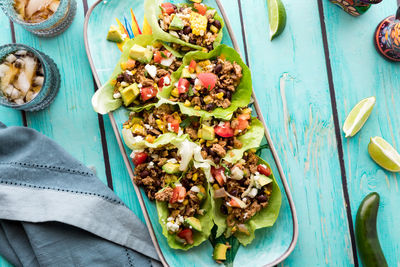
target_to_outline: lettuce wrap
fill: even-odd
[[[212,217],[213,215],[212,204],[211,198],[209,192],[209,185],[204,178],[204,198],[200,206],[200,210],[204,211],[202,215],[198,214],[191,216],[197,219],[200,224],[202,229],[197,229],[188,224],[186,220],[180,225],[180,230],[190,231],[192,234],[193,243],[191,244],[188,243],[183,239],[179,237],[179,233],[174,233],[168,230],[167,222],[170,215],[169,202],[165,201],[157,201],[156,205],[159,217],[159,222],[163,230],[163,234],[167,239],[168,244],[171,248],[176,249],[187,250],[195,246],[199,245],[203,242],[207,240],[211,233],[211,230],[214,225]],[[165,188],[161,190],[167,190],[170,188]]]
[[[101,114],[105,114],[111,111],[118,109],[123,103],[121,96],[115,97],[115,84],[119,75],[125,71],[121,66],[131,59],[129,55],[131,48],[136,45],[145,48],[152,45],[156,45],[160,46],[161,42],[157,42],[153,35],[140,35],[130,40],[124,45],[122,54],[115,68],[108,81],[100,88],[95,93],[92,98],[92,105],[95,111]],[[139,111],[146,108],[149,108],[155,105],[155,103],[147,103],[149,104],[137,105],[129,108],[134,111]],[[183,56],[169,47],[164,45],[164,48],[170,52],[175,58],[180,58]]]
[[[180,100],[171,95],[176,91],[176,86],[180,86],[179,83],[172,83],[171,86],[165,87],[159,94],[162,99],[161,99],[159,104],[166,103],[174,104],[174,103],[179,105],[181,112],[190,116],[197,116],[205,118],[209,118],[213,117],[225,120],[230,120],[234,112],[240,107],[246,107],[250,102],[252,91],[252,84],[250,71],[246,64],[243,62],[240,56],[234,49],[224,45],[219,45],[218,47],[208,53],[199,51],[188,52],[184,57],[182,66],[175,72],[172,75],[175,81],[182,79],[182,78],[192,61],[200,61],[215,60],[221,58],[225,61],[239,65],[242,71],[240,81],[231,95],[230,105],[226,108],[218,107],[209,111],[191,106],[183,102],[173,102]]]
[[[271,227],[277,219],[280,210],[282,199],[279,187],[273,174],[271,173],[268,177],[270,181],[272,192],[268,200],[268,205],[260,210],[252,217],[238,227],[238,225],[232,226],[227,226],[227,215],[223,214],[221,210],[224,200],[221,198],[214,199],[215,189],[211,187],[210,189],[213,202],[214,218],[214,222],[217,227],[217,232],[216,236],[218,237],[224,233],[226,237],[233,235],[238,239],[241,244],[245,246],[251,243],[255,237],[255,231],[260,228]],[[262,164],[270,168],[269,164],[261,158],[258,158],[258,164]],[[244,229],[244,231],[237,230],[240,228]]]
[[[193,44],[187,41],[180,39],[178,34],[174,35],[170,33],[165,31],[161,28],[159,23],[159,19],[162,14],[161,4],[163,3],[163,0],[146,0],[144,7],[145,11],[145,15],[152,29],[153,35],[158,39],[164,41],[168,43],[174,43],[183,46],[189,47],[196,50],[201,50],[207,46],[205,45],[201,45]],[[215,12],[213,19],[219,21],[220,28],[216,37],[212,44],[212,48],[216,47],[221,43],[223,32],[224,22],[216,10],[210,7],[207,7],[208,12]],[[177,8],[186,6],[194,8],[194,4],[183,3],[183,4],[177,4]]]

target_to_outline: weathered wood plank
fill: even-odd
[[[61,88],[54,102],[46,109],[39,112],[27,113],[27,120],[28,126],[37,130],[52,138],[78,159],[88,166],[94,166],[100,179],[106,184],[103,154],[97,116],[92,110],[90,100],[93,93],[92,89],[93,85],[91,78],[91,74],[84,48],[82,27],[84,19],[82,1],[78,1],[78,8],[76,16],[71,26],[62,34],[54,38],[39,38],[28,32],[19,26],[15,24],[16,41],[29,45],[42,51],[51,57],[57,63],[61,76]]]
[[[397,211],[400,200],[398,182],[399,174],[392,174],[383,170],[370,159],[367,150],[370,137],[379,136],[384,138],[400,150],[400,108],[398,100],[400,96],[400,79],[398,75],[398,65],[384,60],[376,51],[372,41],[375,28],[382,19],[396,12],[396,0],[390,0],[374,6],[365,14],[357,18],[353,18],[330,3],[324,2],[324,11],[329,44],[329,49],[332,66],[333,78],[338,106],[338,113],[341,127],[348,113],[355,104],[362,99],[374,95],[377,99],[376,105],[368,121],[364,127],[355,137],[346,140],[342,133],[344,160],[346,167],[351,208],[354,220],[359,205],[364,196],[373,190],[381,195],[381,203],[379,212],[378,225],[381,244],[388,261],[389,266],[400,266],[400,230],[397,226],[400,219],[400,215]]]
[[[22,119],[21,112],[8,108],[0,106],[0,121],[9,126],[16,126],[23,125]],[[1,12],[0,21],[0,25],[2,25],[2,27],[0,27],[0,45],[9,44],[7,43],[12,43],[12,38],[9,21],[7,17],[2,13]]]
[[[288,18],[286,30],[280,37],[270,43],[269,38],[268,21],[266,1],[261,0],[241,1],[247,35],[247,42],[253,74],[253,84],[264,115],[279,154],[293,194],[298,214],[300,234],[296,249],[282,265],[299,266],[344,266],[351,265],[353,260],[341,182],[339,165],[332,116],[318,13],[317,1],[313,1],[305,5],[300,1],[285,1]]]

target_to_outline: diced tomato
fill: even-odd
[[[171,116],[169,116],[167,120],[167,121],[170,125],[170,126],[176,134],[177,133],[179,132],[180,124],[178,120]]]
[[[230,123],[229,121],[228,121],[223,124],[225,125],[219,125],[219,124],[214,127],[214,130],[216,134],[222,137],[233,137],[234,135],[234,130],[231,128]]]
[[[233,207],[241,208],[241,207],[237,201],[235,199],[231,198],[230,202],[229,200],[229,204],[232,208]]]
[[[217,81],[217,77],[215,74],[211,73],[199,73],[197,76],[200,81],[204,87],[210,89],[208,90],[212,90],[215,86]]]
[[[165,13],[169,15],[175,12],[175,7],[172,3],[166,2],[167,3],[162,3],[161,6],[163,13]]]
[[[266,176],[270,176],[272,173],[271,169],[266,166],[263,164],[259,164],[257,167],[257,171],[262,174]]]
[[[147,158],[147,154],[144,152],[138,152],[136,153],[135,153],[133,158],[132,159],[133,164],[136,166],[137,166],[145,162]]]
[[[234,128],[237,130],[243,131],[244,130],[249,126],[250,114],[242,114],[238,116],[237,120],[238,122],[236,127]]]
[[[155,63],[161,63],[162,57],[162,56],[160,51],[156,51],[154,54],[154,58],[153,58]]]
[[[195,71],[196,67],[197,64],[195,60],[191,60],[191,61],[188,67],[189,71],[193,73]]]
[[[184,229],[176,235],[178,235],[178,237],[185,239],[188,244],[193,244],[194,240],[193,242],[193,233],[191,229],[188,228]]]
[[[165,86],[166,86],[170,85],[171,81],[171,79],[170,74],[168,74],[166,75],[161,78],[160,79],[158,83],[158,86],[160,90]]]
[[[216,168],[213,165],[211,168],[211,173],[215,180],[217,180],[218,184],[221,186],[223,186],[225,183],[226,178],[224,172],[225,171],[224,167]]]
[[[189,90],[190,84],[190,83],[187,79],[183,78],[180,78],[178,82],[178,90],[179,94],[185,93]]]
[[[185,200],[186,193],[186,189],[182,186],[177,186],[173,189],[173,193],[171,198],[169,202],[172,204],[178,202],[183,202],[184,198]]]
[[[204,4],[196,3],[194,3],[194,7],[198,12],[199,14],[204,15],[206,14],[207,8]]]
[[[152,86],[149,87],[141,88],[141,97],[143,101],[146,101],[156,96],[157,94],[157,89]]]

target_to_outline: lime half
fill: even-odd
[[[376,99],[374,96],[367,98],[360,101],[351,111],[348,115],[344,123],[343,128],[344,134],[345,132],[345,138],[354,136],[362,127],[364,125],[371,113],[376,101]]]
[[[400,156],[398,152],[386,141],[380,137],[372,137],[368,146],[368,151],[372,159],[379,165],[383,168],[389,171],[394,172],[400,172]]]
[[[280,35],[283,31],[286,25],[286,13],[285,8],[281,0],[267,0],[268,13],[269,19],[270,35],[270,39],[272,40],[276,37]]]

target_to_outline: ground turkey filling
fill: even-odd
[[[130,115],[129,120],[124,123],[123,128],[130,129],[134,137],[139,141],[145,140],[150,143],[153,143],[156,138],[165,133],[173,132],[179,135],[183,134],[184,129],[180,126],[181,122],[187,118],[187,116],[179,112],[178,107],[172,105],[165,104],[149,110],[143,110],[137,113],[131,112]]]
[[[154,200],[156,192],[163,188],[170,183],[175,181],[179,178],[174,175],[168,174],[162,169],[163,165],[164,165],[168,162],[176,163],[180,161],[180,158],[177,153],[177,149],[168,149],[164,147],[159,149],[147,148],[142,152],[134,152],[137,153],[145,153],[147,156],[145,161],[135,166],[134,173],[134,182],[138,185],[143,187],[146,193],[150,200]]]
[[[205,175],[202,169],[191,168],[181,179],[174,184],[167,187],[155,194],[155,200],[168,203],[169,214],[167,227],[170,232],[178,232],[178,230],[184,227],[184,219],[203,215],[205,212],[201,207],[202,203],[207,196],[206,189],[206,183],[207,183]],[[174,192],[174,191],[181,192],[179,199]]]
[[[254,152],[245,152],[243,158],[237,164],[226,164],[221,170],[225,170],[225,175],[226,181],[221,184],[218,172],[219,168],[213,168],[212,172],[213,176],[216,180],[213,185],[214,191],[214,197],[218,194],[217,190],[223,189],[229,194],[223,194],[218,197],[223,197],[223,204],[219,207],[222,214],[227,215],[227,225],[231,227],[242,224],[250,219],[263,208],[267,207],[272,191],[272,178],[267,178],[265,185],[262,185],[260,176],[267,177],[271,174],[271,170],[266,166],[262,164],[258,164],[259,159]],[[241,207],[236,204],[232,197],[233,196],[242,201],[245,206]],[[230,170],[226,174],[226,168]]]
[[[193,60],[189,66],[185,66],[180,79],[176,84],[174,89],[171,92],[170,100],[177,102],[183,102],[185,106],[192,107],[197,110],[202,110],[211,111],[218,107],[227,108],[231,105],[232,97],[237,87],[240,83],[242,76],[242,67],[235,62],[231,62],[225,59],[219,57],[215,59],[196,62]],[[184,75],[189,77],[183,77]]]
[[[162,58],[169,59],[160,63],[154,61],[156,57],[153,56],[152,60],[147,64],[129,58],[128,61],[121,64],[122,71],[112,83],[114,84],[114,91],[113,98],[121,98],[121,91],[125,88],[136,83],[140,90],[140,94],[129,106],[141,105],[144,104],[157,102],[156,93],[165,86],[168,86],[171,82],[171,73],[177,70],[180,66],[182,62],[174,56],[167,50],[163,47],[158,47],[160,48],[153,47],[153,55],[161,54]]]
[[[209,50],[213,50],[213,44],[218,35],[218,34],[222,27],[221,22],[215,19],[216,10],[207,10],[206,6],[202,4],[196,4],[192,7],[185,5],[178,7],[176,5],[169,3],[163,3],[160,8],[162,12],[159,17],[159,24],[162,30],[186,42],[196,45],[204,47]],[[174,23],[174,21],[179,21],[178,23]]]

